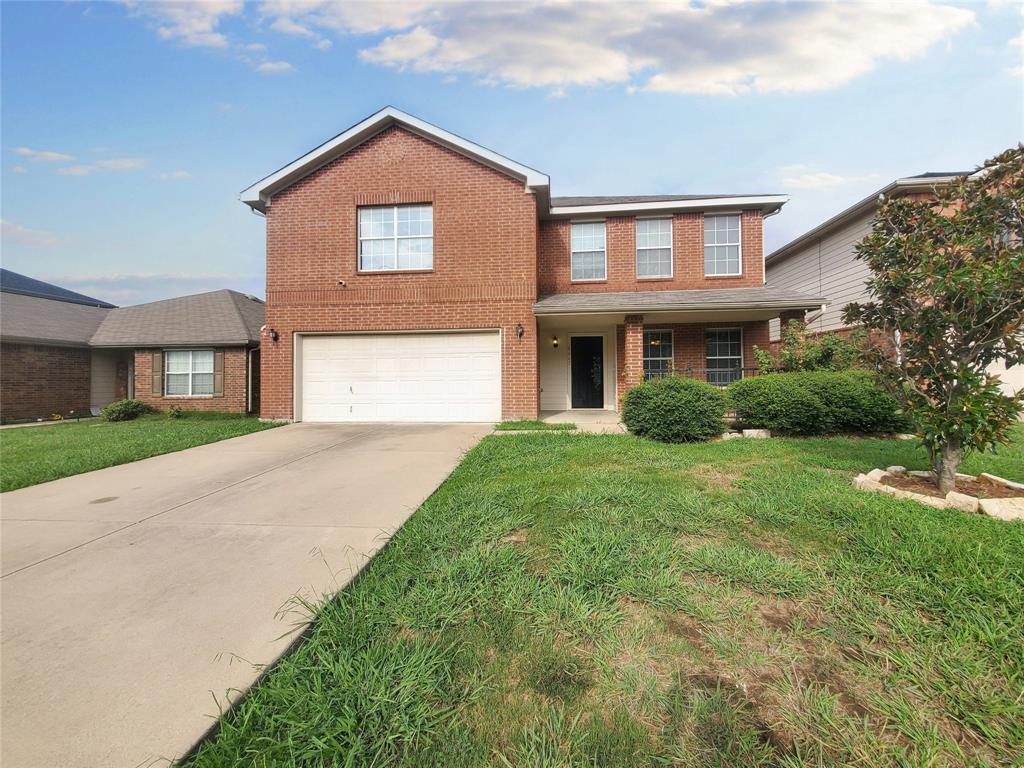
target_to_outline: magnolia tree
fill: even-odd
[[[857,254],[872,270],[868,285],[873,301],[847,305],[844,322],[863,325],[869,331],[865,357],[912,419],[928,451],[943,494],[955,488],[957,467],[969,452],[986,450],[1008,441],[1008,428],[1019,418],[1024,402],[1024,392],[1008,397],[986,369],[994,361],[1005,360],[1007,367],[1024,361],[1024,149],[1021,145],[986,162],[979,172],[957,180],[928,200],[892,199],[882,203],[872,232],[857,247]]]

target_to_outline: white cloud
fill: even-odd
[[[676,93],[733,95],[746,93],[805,92],[834,88],[869,72],[886,60],[908,60],[922,55],[933,45],[974,23],[975,11],[952,4],[922,0],[899,3],[748,3],[735,0],[707,0],[699,5],[667,0],[630,3],[608,0],[581,3],[532,1],[513,4],[464,0],[444,2],[381,0],[339,3],[328,0],[266,0],[259,10],[275,30],[313,38],[322,33],[385,36],[360,52],[363,60],[402,71],[471,75],[489,83],[560,90],[570,86],[621,84],[627,87]]]
[[[293,66],[288,61],[265,61],[256,66],[257,71],[266,74],[274,74],[288,72],[293,70]]]
[[[190,173],[184,170],[178,170],[174,171],[157,174],[155,178],[162,180],[178,180],[192,177]]]
[[[145,160],[137,158],[115,158],[98,160],[90,164],[83,164],[58,168],[56,172],[61,175],[68,176],[87,176],[102,170],[117,171],[129,171],[141,169],[145,166]]]
[[[228,47],[228,38],[217,29],[223,17],[239,14],[244,8],[243,0],[168,0],[140,2],[136,0],[123,0],[125,4],[140,14],[155,19],[159,24],[157,31],[161,38],[178,42],[186,46],[224,48]]]
[[[35,150],[24,146],[13,149],[15,153],[34,161],[53,162],[67,162],[72,161],[76,158],[69,154],[47,150]]]
[[[24,174],[28,172],[27,168],[20,166],[13,166],[11,169],[12,172],[18,174]]]
[[[879,178],[878,174],[871,174],[852,176],[846,176],[824,171],[816,171],[805,165],[782,166],[778,171],[783,175],[781,182],[787,188],[799,189],[820,190],[830,189],[852,183],[875,180]]]
[[[55,235],[47,231],[25,227],[6,220],[0,219],[0,239],[23,245],[43,245],[48,246],[58,244],[59,238]]]

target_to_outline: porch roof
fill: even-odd
[[[541,299],[533,305],[535,315],[606,314],[732,310],[817,310],[829,302],[825,299],[786,289],[766,287],[738,288],[591,293],[570,293],[550,295]]]

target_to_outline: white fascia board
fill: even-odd
[[[295,182],[392,125],[399,124],[425,137],[498,170],[522,179],[528,188],[549,187],[549,177],[541,172],[518,163],[490,150],[392,107],[386,107],[272,174],[262,179],[240,193],[240,200],[255,209],[262,211],[273,194]]]
[[[764,195],[764,196],[686,199],[600,205],[572,206],[559,206],[550,208],[550,216],[574,216],[636,212],[646,212],[692,210],[760,208],[767,210],[781,208],[789,199],[789,195]]]
[[[667,312],[700,311],[771,310],[797,309],[812,310],[821,309],[830,303],[822,299],[813,297],[807,300],[789,300],[742,302],[685,302],[677,304],[644,305],[612,308],[582,305],[577,307],[551,309],[534,305],[534,314],[538,316],[545,315],[572,315],[581,314],[594,315],[617,314],[653,314]]]

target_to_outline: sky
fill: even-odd
[[[787,193],[792,200],[765,224],[768,252],[899,177],[930,171],[965,171],[1024,139],[1024,2],[738,2],[731,0],[570,3],[430,1],[212,0],[205,2],[1,2],[0,7],[0,204],[3,267],[123,305],[226,287],[264,296],[264,222],[237,199],[240,190],[386,105],[392,105],[550,175],[553,195]]]

